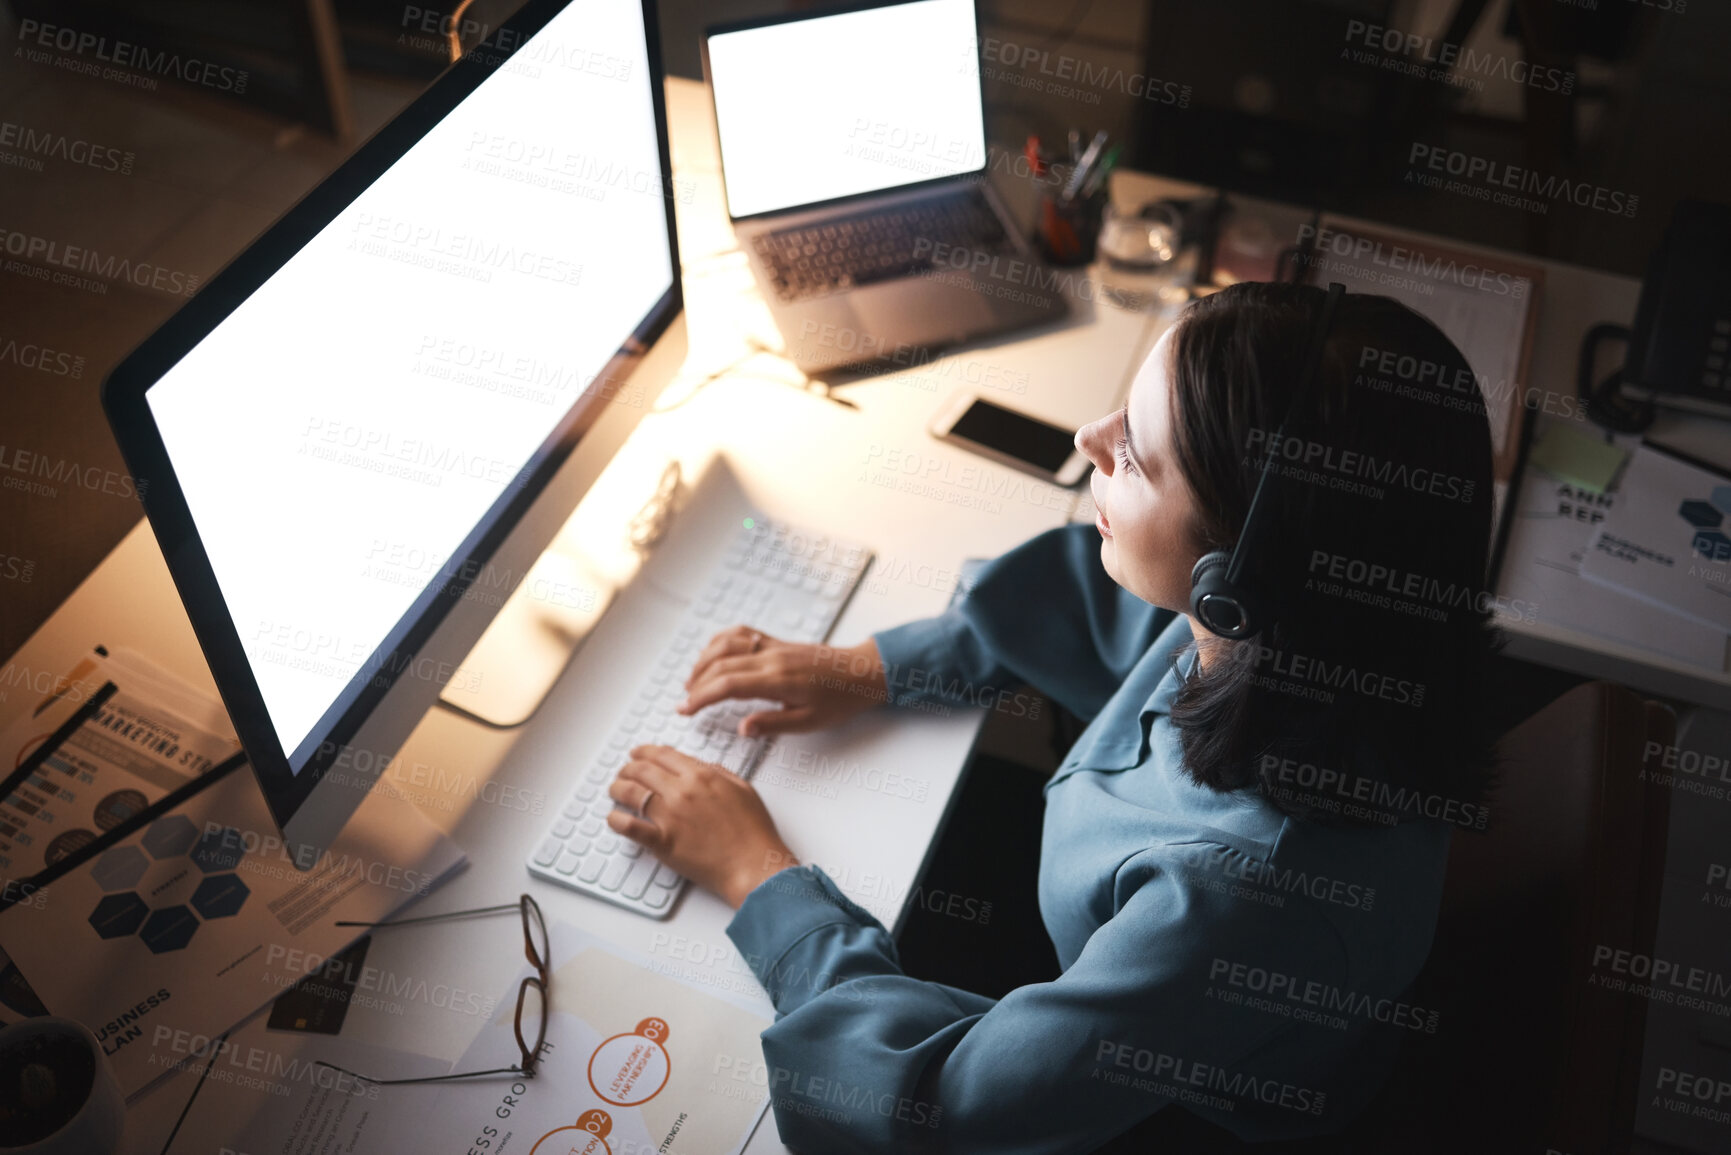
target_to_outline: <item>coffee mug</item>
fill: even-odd
[[[113,1155],[118,1150],[124,1126],[124,1100],[108,1059],[89,1029],[70,1019],[37,1016],[0,1030],[0,1121],[0,1155]]]

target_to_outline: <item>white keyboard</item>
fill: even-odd
[[[689,717],[673,712],[686,695],[682,685],[697,657],[716,631],[741,623],[783,640],[816,644],[827,635],[871,558],[862,545],[755,516],[743,519],[741,531],[718,562],[706,586],[681,619],[649,678],[576,782],[572,794],[528,859],[529,873],[658,919],[669,915],[686,880],[632,841],[614,834],[604,820],[615,806],[607,791],[632,746],[650,743],[665,744],[749,778],[773,738],[738,736],[737,725],[748,713],[778,704],[759,700],[719,702]]]

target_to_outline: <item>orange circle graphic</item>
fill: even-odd
[[[531,1149],[530,1155],[612,1155],[604,1137],[611,1132],[611,1117],[601,1109],[592,1109],[581,1114],[573,1126],[556,1129],[539,1138]]]
[[[613,1036],[603,1041],[595,1050],[588,1065],[588,1078],[592,1091],[604,1101],[621,1106],[635,1106],[650,1100],[665,1087],[671,1072],[671,1059],[663,1045],[670,1032],[666,1020],[653,1017],[640,1021],[634,1031]]]

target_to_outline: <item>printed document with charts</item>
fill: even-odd
[[[742,1150],[766,1107],[770,1088],[759,1039],[770,1018],[746,1004],[677,980],[568,925],[551,926],[551,1009],[542,1069],[508,1108],[500,1111],[505,1088],[473,1088],[446,1094],[430,1112],[412,1150],[464,1152],[486,1140],[490,1155],[621,1155],[632,1151],[668,1155],[725,1155]],[[457,1065],[457,1070],[509,1065],[519,1054],[512,1023],[516,983],[498,1011]]]
[[[320,1060],[384,1078],[430,1075],[424,1057],[362,1049],[350,1040],[279,1036],[256,1028],[240,1034],[213,1066],[220,1071],[230,1051],[252,1071],[270,1074],[264,1091],[236,1079],[210,1080],[196,1094],[167,1155],[228,1149],[254,1155],[400,1155],[727,1155],[741,1151],[763,1115],[773,1082],[763,1061],[759,1035],[770,1022],[766,1004],[662,974],[653,965],[566,924],[552,924],[550,932],[550,1015],[540,1066],[534,1079],[500,1076],[418,1085],[376,1085],[317,1065]],[[450,1069],[456,1072],[512,1067],[521,1060],[513,1024],[518,984],[533,971],[526,966],[500,995],[481,1033]]]
[[[154,1041],[179,1034],[220,1035],[302,977],[288,964],[304,952],[328,957],[352,942],[360,931],[334,925],[339,920],[377,921],[434,887],[466,860],[457,846],[410,804],[376,793],[368,797],[329,850],[304,872],[290,859],[250,772],[243,767],[135,834],[0,913],[0,949],[48,1011],[88,1025],[109,1057],[124,1093],[131,1096],[167,1073],[173,1061]],[[0,742],[15,760],[42,746],[77,709],[87,714],[14,797],[28,813],[4,815],[6,878],[25,879],[232,753],[238,747],[221,706],[137,654],[97,652],[104,660],[89,659],[0,726]]]

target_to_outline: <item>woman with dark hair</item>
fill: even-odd
[[[1492,644],[1484,600],[1492,505],[1490,425],[1464,358],[1430,322],[1387,298],[1349,294],[1339,301],[1308,390],[1299,371],[1325,312],[1320,289],[1244,283],[1194,303],[1159,341],[1133,382],[1125,407],[1083,428],[1076,442],[1092,461],[1097,523],[1048,531],[986,565],[967,595],[940,617],[887,630],[846,651],[783,643],[740,627],[716,635],[692,670],[686,712],[730,697],[783,703],[744,720],[748,732],[818,729],[876,703],[969,702],[1027,682],[1090,723],[1047,787],[1038,900],[1063,973],[995,1000],[904,975],[888,933],[817,868],[797,865],[752,788],[724,771],[660,747],[639,747],[614,783],[612,825],[739,909],[728,932],[774,1001],[779,1016],[762,1035],[772,1104],[784,1142],[805,1151],[1069,1152],[1090,1150],[1174,1103],[1251,1141],[1328,1132],[1353,1117],[1371,1097],[1401,1035],[1436,1024],[1402,999],[1430,949],[1451,828],[1482,825],[1489,745],[1476,695]],[[1269,475],[1241,574],[1267,621],[1252,638],[1214,637],[1191,614],[1191,569],[1204,554],[1237,546],[1262,473]]]

